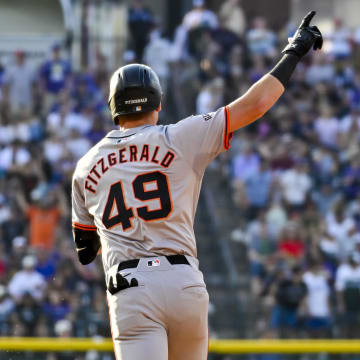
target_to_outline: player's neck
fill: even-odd
[[[156,121],[148,119],[148,120],[127,121],[124,122],[119,124],[120,126],[120,130],[124,131],[125,130],[142,126],[149,125],[156,125]]]
[[[118,123],[120,127],[120,130],[124,131],[124,130],[138,127],[148,125],[156,125],[158,120],[158,113],[154,111],[144,116],[141,116],[137,118],[133,115],[127,116],[123,116],[119,117],[119,121]]]

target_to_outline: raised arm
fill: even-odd
[[[276,102],[283,93],[290,78],[297,64],[304,55],[313,47],[314,50],[321,49],[323,41],[320,30],[315,26],[310,26],[310,22],[316,12],[311,10],[304,18],[301,24],[293,37],[289,39],[289,43],[282,52],[284,55],[272,71],[264,76],[258,81],[242,96],[228,105],[229,117],[229,130],[232,132],[253,122],[264,115]]]

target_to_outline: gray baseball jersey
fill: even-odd
[[[73,226],[85,229],[97,229],[101,241],[102,257],[105,273],[114,265],[128,259],[175,254],[181,254],[197,257],[193,225],[203,174],[206,167],[214,157],[229,147],[230,137],[228,130],[228,111],[225,106],[214,113],[189,117],[175,124],[164,126],[147,125],[122,131],[114,130],[109,133],[83,157],[79,160],[73,176],[72,213]]]

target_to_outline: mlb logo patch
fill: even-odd
[[[155,260],[148,261],[148,265],[149,267],[158,266],[160,265],[160,261],[159,259],[155,259]]]
[[[142,110],[142,106],[136,106],[135,110],[137,111],[141,111]]]

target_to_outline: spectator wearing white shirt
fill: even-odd
[[[294,168],[287,170],[282,174],[280,176],[280,182],[282,189],[282,194],[285,201],[291,210],[300,210],[304,207],[307,197],[312,186],[312,182],[311,178],[308,173],[309,172],[307,163],[303,161],[298,161]]]
[[[6,172],[14,170],[24,166],[32,159],[29,152],[25,147],[21,146],[18,141],[14,141],[11,145],[7,146],[0,151],[0,171],[2,170]]]
[[[8,290],[10,295],[17,301],[21,301],[21,300],[25,294],[30,294],[32,298],[33,298],[39,301],[42,300],[46,286],[45,280],[43,276],[35,270],[36,262],[36,258],[32,255],[28,255],[24,257],[22,263],[23,269],[15,274],[12,278],[9,284]]]
[[[354,243],[353,238],[356,233],[356,223],[351,217],[346,215],[345,210],[345,203],[341,200],[336,203],[332,212],[328,214],[326,218],[326,222],[327,230],[328,235],[334,238],[339,246],[339,250],[338,254],[339,258],[343,260],[349,256],[352,252]]]
[[[360,260],[356,255],[352,255],[347,262],[340,265],[336,274],[335,287],[337,294],[337,301],[338,313],[343,316],[344,325],[342,337],[347,338],[358,338],[360,334]]]
[[[29,66],[26,60],[26,54],[22,51],[17,51],[15,54],[16,59],[13,65],[7,69],[4,77],[4,81],[9,91],[9,97],[11,109],[12,114],[16,115],[24,111],[29,111],[32,109],[33,99],[33,94],[32,90],[34,81],[34,74],[33,67]]]
[[[150,40],[145,48],[144,53],[144,59],[145,63],[153,69],[157,74],[159,78],[161,85],[163,93],[166,94],[167,90],[168,81],[169,75],[169,63],[172,59],[172,46],[170,42],[166,38],[162,38],[160,31],[157,26],[150,34]]]
[[[345,26],[343,22],[339,17],[334,20],[334,28],[332,34],[329,35],[328,38],[329,43],[327,48],[330,54],[334,56],[338,59],[342,59],[346,58],[351,55],[352,48],[351,44],[352,40],[352,35],[350,29],[346,26]]]
[[[194,28],[203,26],[207,27],[214,28],[218,26],[218,20],[216,14],[210,10],[206,9],[204,0],[193,0],[193,9],[188,12],[184,17],[183,24],[187,30],[195,29]]]
[[[67,138],[70,134],[73,129],[77,130],[81,135],[86,135],[90,130],[92,128],[93,122],[92,116],[88,115],[87,111],[84,109],[82,112],[78,113],[71,111],[69,104],[61,107],[59,111],[50,113],[47,118],[47,128],[49,132],[54,133],[58,135],[63,138]]]
[[[308,271],[303,274],[303,280],[307,288],[306,306],[308,315],[307,322],[307,327],[311,338],[325,338],[329,336],[331,316],[329,300],[330,300],[330,287],[328,282],[329,276],[319,261],[313,260]]]
[[[243,36],[246,26],[246,19],[245,14],[241,6],[241,0],[227,0],[222,4],[219,12],[219,16],[222,20],[226,28],[239,36]]]
[[[198,114],[206,114],[215,111],[223,103],[224,91],[224,80],[219,77],[213,80],[209,83],[204,86],[199,93],[196,102],[196,110]]]

